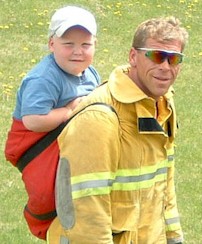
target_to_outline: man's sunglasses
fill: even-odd
[[[182,62],[184,54],[183,54],[179,52],[163,50],[159,49],[141,48],[135,48],[138,50],[142,51],[146,51],[145,56],[149,58],[152,61],[158,64],[164,63],[163,62],[166,60],[168,60],[168,63],[171,65],[176,65]]]

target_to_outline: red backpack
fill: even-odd
[[[44,139],[48,137],[49,133],[38,133],[27,130],[21,121],[13,119],[13,122],[6,142],[5,153],[6,159],[19,169],[22,174],[22,178],[28,195],[28,201],[24,209],[24,216],[31,232],[34,235],[41,239],[46,239],[46,233],[52,221],[56,217],[55,204],[55,179],[57,166],[58,162],[59,152],[58,144],[56,139],[45,148],[39,146],[46,142]],[[41,153],[39,149],[43,151]]]
[[[32,234],[41,239],[46,240],[46,234],[49,227],[53,220],[57,215],[55,205],[55,180],[59,156],[59,149],[57,141],[57,137],[70,120],[80,112],[80,110],[69,119],[54,130],[47,133],[39,133],[27,130],[21,121],[14,119],[6,141],[5,154],[6,159],[19,169],[22,174],[22,178],[28,195],[28,201],[24,209],[24,216]],[[116,113],[112,107],[103,103],[93,103],[86,106],[95,105],[104,105],[109,107],[112,111]],[[85,106],[81,111],[85,109]]]

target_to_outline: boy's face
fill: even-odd
[[[95,46],[96,38],[86,30],[78,27],[72,27],[65,32],[62,37],[53,36],[49,41],[49,47],[50,51],[54,53],[55,60],[60,68],[69,73],[76,76],[81,75],[82,72],[92,63],[95,51]]]

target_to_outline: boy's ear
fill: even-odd
[[[97,37],[94,37],[94,41],[95,45],[96,46],[98,42]]]
[[[53,46],[54,42],[53,37],[50,37],[49,39],[48,46],[50,51],[53,52],[54,51],[54,47]]]
[[[137,52],[137,50],[136,49],[132,47],[130,50],[129,55],[129,64],[130,62],[131,66],[135,67],[133,66],[136,66]]]

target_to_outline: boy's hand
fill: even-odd
[[[68,111],[67,115],[69,116],[67,117],[70,117],[72,112],[76,107],[85,97],[86,96],[81,96],[83,97],[79,97],[73,100],[64,107],[66,107]]]
[[[83,100],[85,96],[81,96],[83,97],[79,97],[73,100],[65,106],[67,107],[65,108],[69,109],[74,110],[79,103]]]

